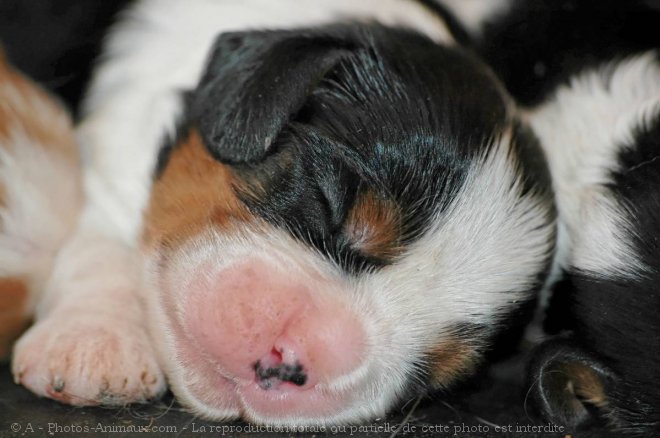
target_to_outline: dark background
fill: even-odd
[[[102,37],[120,9],[130,2],[123,0],[0,0],[0,41],[10,62],[60,98],[74,114],[78,115],[79,103],[102,43]],[[526,388],[523,381],[526,356],[524,352],[499,361],[450,393],[438,393],[420,400],[410,400],[393,410],[391,414],[366,425],[368,432],[354,432],[352,436],[529,437],[557,437],[606,438],[606,434],[598,428],[586,432],[566,431],[555,433],[534,433],[515,428],[548,424],[535,417],[531,408],[526,405]],[[27,436],[128,436],[110,431],[128,426],[175,426],[176,430],[158,436],[201,436],[200,429],[215,424],[202,421],[187,413],[174,402],[171,395],[152,405],[130,406],[120,409],[71,407],[45,399],[40,399],[14,383],[7,364],[0,364],[0,437]],[[235,430],[224,434],[228,436],[300,436],[295,433],[240,433]],[[350,429],[307,434],[311,436],[344,436],[352,434]],[[428,426],[446,427],[449,432],[421,433]],[[495,430],[497,425],[511,428],[512,432]],[[98,425],[110,429],[104,432],[94,430]],[[396,423],[408,425],[397,432]],[[206,434],[221,437],[222,431]],[[245,427],[244,423],[237,422],[229,425]],[[143,432],[129,436],[144,436]]]
[[[386,417],[362,425],[368,430],[351,433],[350,429],[318,431],[311,433],[243,432],[210,432],[210,426],[247,427],[246,423],[236,422],[223,424],[203,421],[187,413],[175,403],[170,393],[160,401],[150,405],[134,405],[121,408],[78,408],[39,398],[13,383],[7,366],[0,367],[0,437],[77,436],[124,436],[145,437],[145,433],[120,434],[93,430],[99,426],[107,428],[161,426],[172,426],[177,429],[156,436],[187,437],[212,436],[253,437],[289,437],[294,436],[317,437],[347,436],[366,437],[403,437],[518,438],[614,438],[598,427],[587,431],[558,431],[559,426],[546,423],[535,417],[525,402],[526,388],[522,382],[524,355],[518,355],[483,370],[480,374],[451,393],[438,393],[420,400],[408,400],[396,408]],[[533,425],[554,427],[557,432],[537,433],[524,431]],[[82,430],[87,426],[88,433],[66,433],[67,427]],[[394,435],[398,424],[405,424],[404,428]],[[207,434],[200,434],[201,427],[207,427]],[[428,432],[430,427],[438,428],[436,433]],[[16,433],[12,432],[12,427],[22,429]],[[496,425],[510,430],[496,430]],[[50,436],[49,432],[65,431]],[[26,431],[31,426],[34,432]]]
[[[8,58],[16,67],[64,100],[71,110],[76,111],[95,59],[99,52],[104,34],[116,15],[130,1],[124,0],[0,0],[0,42]]]

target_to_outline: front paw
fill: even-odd
[[[164,376],[159,366],[149,338],[144,328],[134,322],[126,321],[114,316],[77,311],[55,313],[34,325],[15,345],[12,363],[12,369],[15,381],[23,385],[36,394],[74,405],[121,405],[138,402],[144,402],[160,396],[166,388]]]

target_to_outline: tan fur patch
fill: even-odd
[[[353,247],[366,255],[385,260],[391,260],[400,254],[403,249],[401,242],[401,216],[398,206],[392,201],[381,197],[368,190],[359,196],[349,214],[344,227],[345,233],[353,243]]]
[[[436,387],[446,387],[458,378],[471,373],[476,368],[478,355],[474,347],[464,340],[450,338],[445,340],[433,351],[428,355],[428,362],[430,367],[431,383]]]
[[[148,246],[163,245],[168,247],[177,246],[209,225],[225,227],[237,222],[245,222],[250,220],[251,216],[240,200],[236,196],[234,189],[241,184],[229,167],[214,159],[206,149],[197,131],[192,130],[186,139],[173,150],[166,168],[154,184],[145,219],[144,243]]]
[[[30,322],[26,310],[28,304],[29,296],[28,288],[23,280],[18,278],[0,278],[0,359],[6,358],[10,352],[12,343],[28,326]]]

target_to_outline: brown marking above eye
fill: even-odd
[[[365,255],[384,260],[391,261],[403,252],[401,216],[399,207],[394,201],[380,197],[372,191],[365,191],[359,195],[349,213],[344,226],[344,233],[352,243],[352,247]]]
[[[25,281],[19,278],[8,277],[6,278],[0,278],[0,359],[7,357],[10,351],[12,343],[30,325],[30,319],[27,314],[27,309],[29,298],[29,292]]]
[[[163,245],[167,247],[177,246],[209,226],[228,227],[235,223],[250,221],[252,217],[241,201],[236,196],[235,189],[243,184],[237,179],[230,167],[214,159],[203,145],[200,135],[195,129],[191,129],[188,134],[172,151],[167,165],[153,185],[150,200],[145,215],[145,223],[143,241],[147,246]]]
[[[446,338],[435,349],[428,354],[427,358],[431,383],[434,387],[439,388],[446,387],[461,377],[471,374],[478,364],[479,354],[475,346],[465,340],[457,338]]]

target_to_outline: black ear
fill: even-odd
[[[207,68],[196,91],[192,105],[192,115],[209,150],[219,160],[228,163],[244,163],[258,160],[264,156],[290,118],[303,106],[310,92],[339,61],[350,53],[350,44],[339,35],[309,31],[255,31],[222,34],[216,41],[208,61]]]
[[[557,338],[545,342],[536,349],[528,369],[529,395],[535,406],[546,420],[573,428],[600,421],[609,416],[609,405],[608,394],[613,391],[618,379],[602,360],[588,352],[577,343],[567,338]]]

